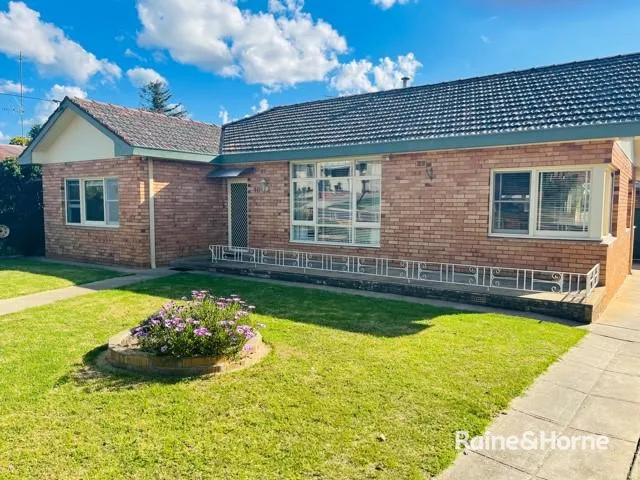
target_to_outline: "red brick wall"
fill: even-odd
[[[149,267],[149,228],[147,180],[147,166],[145,161],[137,157],[127,158],[54,164],[43,165],[43,183],[46,255],[55,258],[69,259],[108,264],[119,264],[145,267]],[[66,226],[65,221],[64,178],[101,177],[107,176],[119,178],[120,198],[120,225],[116,228],[106,228],[79,226]]]
[[[613,141],[592,142],[431,152],[393,155],[382,163],[382,199],[381,248],[338,247],[319,245],[307,245],[289,242],[289,170],[287,161],[256,164],[256,172],[249,178],[250,246],[280,248],[413,259],[428,259],[432,261],[555,269],[584,273],[597,263],[602,263],[604,281],[608,246],[596,241],[515,239],[488,236],[490,173],[493,168],[540,166],[562,166],[611,163]],[[262,193],[258,187],[262,178],[268,179],[269,191]],[[433,180],[426,176],[427,163],[433,170]]]
[[[208,246],[213,243],[225,243],[227,236],[226,224],[227,212],[224,205],[225,191],[224,182],[208,179],[207,175],[212,169],[211,165],[153,159],[155,200],[156,262],[158,266],[164,265],[177,258],[208,253]]]
[[[631,266],[632,230],[628,227],[627,218],[633,214],[634,198],[634,177],[632,164],[618,145],[614,145],[612,151],[612,163],[617,171],[615,178],[614,192],[617,202],[613,210],[614,220],[613,218],[615,240],[608,246],[605,264],[605,294],[599,306],[601,312],[613,297],[630,272]]]

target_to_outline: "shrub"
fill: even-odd
[[[7,225],[11,231],[8,237],[0,240],[0,255],[40,255],[44,254],[44,232],[41,169],[40,165],[21,165],[14,159],[0,161],[0,225]]]
[[[142,350],[160,355],[171,356],[179,358],[198,356],[234,357],[244,349],[247,341],[256,335],[256,330],[247,323],[250,313],[256,309],[236,295],[228,297],[214,297],[207,291],[197,291],[193,290],[190,300],[185,297],[179,302],[172,301],[166,304],[156,313],[152,315],[139,326],[131,330]]]

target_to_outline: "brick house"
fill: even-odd
[[[21,157],[21,161],[43,163],[47,255],[52,257],[149,267],[208,252],[211,245],[288,250],[349,257],[417,261],[449,266],[462,265],[478,279],[477,266],[492,266],[490,282],[501,268],[585,274],[595,271],[603,291],[600,305],[604,306],[630,272],[632,239],[636,148],[640,147],[640,53],[430,85],[282,106],[221,127],[91,101],[66,98]]]

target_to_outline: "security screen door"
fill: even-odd
[[[229,181],[228,189],[229,195],[228,201],[229,207],[229,245],[237,247],[248,247],[248,185],[246,180],[241,180],[235,179]]]

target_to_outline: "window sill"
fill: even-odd
[[[65,226],[68,227],[84,229],[116,229],[120,227],[120,225],[112,225],[106,224],[102,225],[98,224],[81,224],[69,223],[65,223]]]
[[[367,248],[376,249],[381,248],[379,244],[375,245],[355,244],[351,243],[329,242],[303,241],[304,240],[289,240],[289,243],[296,244],[310,245],[321,246],[329,246],[333,247],[337,246],[341,247],[362,248]]]
[[[530,240],[534,241],[539,240],[550,240],[569,241],[590,242],[605,243],[606,237],[596,238],[582,237],[560,236],[536,236],[513,234],[503,234],[489,233],[487,237],[492,238],[513,239],[526,240]]]

